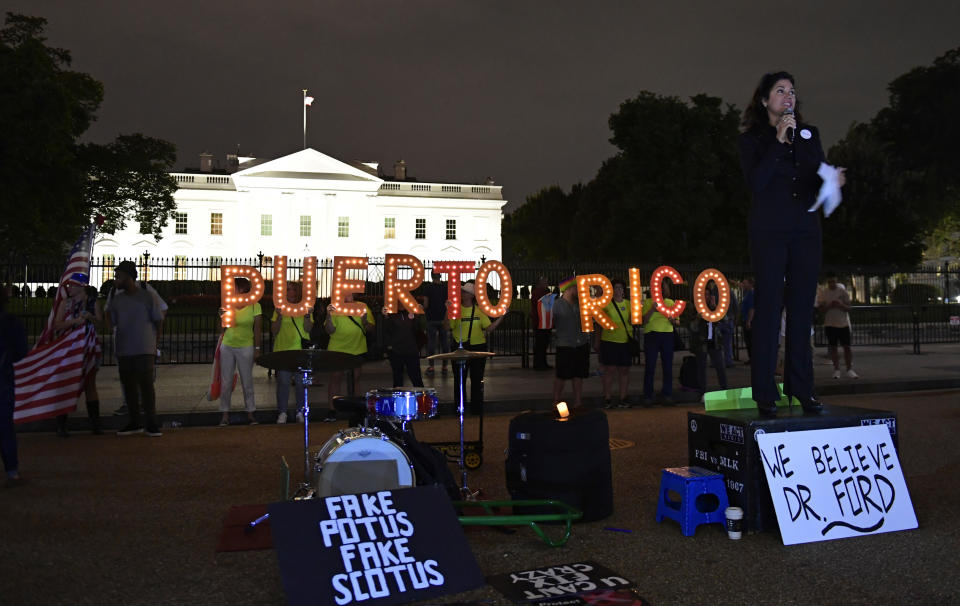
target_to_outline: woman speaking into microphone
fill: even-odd
[[[793,76],[786,72],[775,72],[762,77],[743,114],[738,145],[742,169],[753,198],[749,219],[750,254],[756,281],[754,318],[752,324],[752,393],[760,413],[775,415],[780,397],[775,378],[781,311],[786,310],[784,393],[799,399],[805,412],[819,413],[823,406],[815,397],[810,336],[822,251],[819,213],[808,211],[815,203],[822,181],[816,172],[825,158],[818,130],[802,120]],[[841,171],[838,184],[843,185],[844,177]]]

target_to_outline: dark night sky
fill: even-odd
[[[795,73],[806,119],[820,127],[826,146],[835,143],[853,121],[867,121],[887,102],[886,84],[897,76],[959,45],[960,4],[957,0],[848,2],[653,2],[390,0],[204,1],[7,0],[3,9],[48,18],[48,43],[72,50],[75,68],[89,73],[105,84],[105,99],[88,139],[104,143],[120,133],[140,132],[176,143],[179,153],[178,168],[198,165],[197,154],[206,149],[221,160],[239,144],[242,154],[273,158],[300,149],[302,133],[301,88],[317,98],[309,112],[308,146],[343,160],[379,161],[388,171],[397,158],[406,160],[409,174],[423,180],[478,182],[491,175],[503,187],[510,209],[543,186],[589,181],[603,160],[613,154],[606,120],[622,101],[644,90],[683,97],[706,92],[742,108],[762,72],[783,68]]]

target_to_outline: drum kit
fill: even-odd
[[[435,389],[416,388],[410,389],[399,388],[370,390],[358,403],[358,410],[364,419],[360,426],[340,430],[326,442],[311,462],[309,431],[310,408],[307,390],[314,382],[314,373],[351,371],[361,365],[360,357],[317,349],[305,349],[276,352],[260,356],[258,364],[267,368],[298,373],[303,382],[303,419],[304,476],[293,497],[297,500],[408,487],[416,485],[416,475],[410,458],[404,448],[405,437],[414,438],[409,423],[434,417],[437,413],[439,401]],[[467,361],[494,356],[489,352],[466,351],[462,346],[452,352],[430,356],[431,360],[451,360],[459,386],[457,407],[459,414],[459,468],[461,476],[460,492],[465,499],[476,498],[467,485],[464,431],[465,409],[465,382]],[[352,380],[348,379],[348,394],[353,403]]]

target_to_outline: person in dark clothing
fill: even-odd
[[[540,314],[538,303],[542,297],[549,293],[548,281],[545,276],[539,276],[531,294],[531,309],[530,313],[531,325],[534,331],[533,364],[533,370],[547,370],[551,368],[547,362],[547,351],[551,335],[551,330],[550,326],[545,327]]]
[[[775,414],[780,395],[775,381],[779,320],[782,307],[787,311],[784,392],[798,399],[806,412],[818,412],[823,409],[814,392],[812,361],[809,338],[822,254],[820,215],[807,211],[814,204],[822,181],[817,172],[825,158],[818,130],[801,119],[792,74],[777,71],[762,77],[743,115],[738,143],[741,166],[753,199],[749,221],[750,254],[756,280],[751,375],[753,397],[761,414]],[[838,184],[844,184],[842,171]]]
[[[726,390],[728,385],[724,360],[723,346],[727,328],[729,324],[723,321],[717,322],[709,322],[696,313],[688,325],[689,337],[689,350],[696,358],[698,388],[702,396],[707,390],[707,384],[706,373],[708,356],[716,370],[718,382],[721,389]],[[707,306],[712,310],[716,308],[718,301],[717,289],[708,288],[705,295]]]
[[[740,316],[742,327],[744,341],[747,351],[748,360],[744,363],[749,363],[752,358],[752,325],[754,313],[754,282],[752,277],[747,277],[741,281],[742,299],[740,307]]]
[[[447,286],[441,282],[441,273],[431,273],[431,283],[423,285],[425,294],[424,302],[427,338],[427,357],[438,353],[438,344],[440,353],[445,353],[449,351],[449,336],[443,326],[447,311],[446,303],[447,297]],[[434,375],[434,361],[428,359],[428,364],[426,372],[429,377]],[[442,363],[442,373],[447,374],[447,363],[445,359]]]
[[[393,374],[393,387],[399,387],[404,384],[404,371],[414,387],[424,387],[420,368],[419,351],[416,338],[416,332],[423,329],[425,322],[424,316],[410,313],[402,308],[398,313],[391,314],[385,306],[382,311],[383,315],[383,336]]]
[[[22,359],[27,353],[26,331],[21,321],[16,317],[6,312],[6,305],[9,298],[9,287],[5,286],[0,291],[0,455],[3,461],[7,486],[14,486],[24,481],[20,475],[16,436],[13,419],[15,401],[14,378],[14,363]]]

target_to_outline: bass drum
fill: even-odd
[[[316,456],[315,476],[317,497],[373,492],[414,486],[416,482],[412,464],[403,449],[376,428],[355,427],[342,430],[327,441]]]

